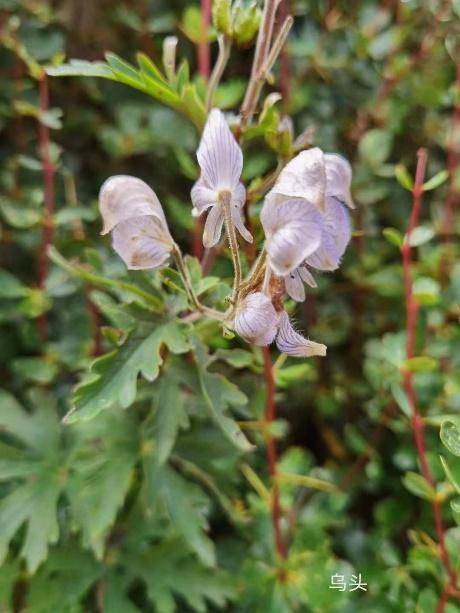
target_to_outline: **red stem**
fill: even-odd
[[[262,347],[263,360],[264,364],[264,372],[266,388],[266,404],[265,419],[267,426],[266,440],[267,448],[267,458],[268,470],[272,483],[272,495],[271,508],[272,520],[276,551],[281,559],[287,558],[287,550],[283,538],[280,524],[282,511],[280,502],[279,487],[277,481],[277,461],[276,442],[270,432],[270,426],[276,418],[275,389],[275,385],[269,347]]]
[[[47,251],[53,240],[53,216],[55,203],[54,184],[55,168],[52,162],[50,154],[50,140],[49,129],[40,116],[38,123],[38,137],[40,154],[42,162],[42,169],[44,192],[44,212],[42,238],[39,254],[39,262],[38,279],[39,287],[42,291],[45,287],[48,271],[48,260]],[[44,72],[39,80],[39,94],[40,114],[42,115],[48,111],[49,107],[49,97],[47,77]],[[38,332],[42,340],[45,340],[47,336],[47,320],[45,314],[42,314],[37,321]]]
[[[415,334],[417,322],[418,306],[413,294],[411,253],[410,238],[412,232],[418,223],[422,204],[423,189],[427,160],[427,149],[421,148],[417,153],[417,164],[415,182],[412,192],[413,201],[407,234],[401,250],[403,262],[404,285],[406,309],[406,358],[411,359],[414,355]],[[413,373],[408,370],[404,370],[404,387],[412,413],[412,426],[415,444],[422,475],[429,484],[434,488],[434,481],[427,458],[423,419],[418,409],[416,392],[413,383]],[[457,578],[456,573],[450,561],[445,542],[445,538],[440,503],[435,498],[432,502],[432,510],[436,533],[438,539],[441,559],[449,577],[450,590],[456,591]],[[441,607],[438,611],[443,611],[443,605],[441,601]]]

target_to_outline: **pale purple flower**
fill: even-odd
[[[161,204],[153,190],[143,181],[135,177],[124,175],[112,176],[105,181],[101,188],[99,196],[99,206],[103,221],[103,229],[101,234],[112,232],[113,248],[123,260],[129,269],[148,269],[160,267],[166,263],[174,246],[174,242],[170,234]]]
[[[308,340],[300,334],[294,329],[287,313],[283,311],[280,316],[278,329],[278,333],[276,339],[276,345],[281,352],[293,357],[301,357],[326,356],[327,347],[323,344]]]
[[[271,268],[277,274],[283,276],[287,293],[296,301],[305,301],[304,282],[313,287],[317,285],[307,266],[326,271],[331,271],[337,268],[351,236],[351,229],[348,213],[345,206],[354,207],[350,192],[351,180],[351,167],[344,158],[336,154],[324,154],[318,147],[302,152],[289,162],[281,172],[274,187],[267,196],[262,213],[262,223],[267,235],[267,251]],[[285,221],[282,233],[277,230],[268,236],[263,217],[265,210],[271,211],[271,216],[275,216],[274,209]],[[319,229],[319,242],[317,232],[299,231],[295,233],[289,230],[289,222],[290,218],[298,220],[299,228],[302,221],[306,224],[314,218]],[[278,251],[286,254],[285,258],[295,266],[286,266],[284,270],[279,264],[280,254],[273,258],[271,254],[273,244],[282,246]],[[299,218],[298,208],[291,205],[293,197],[303,200],[304,218]]]
[[[252,242],[252,236],[244,225],[242,211],[246,197],[245,189],[240,180],[243,164],[243,157],[241,149],[233,136],[221,111],[214,108],[210,113],[206,123],[197,153],[197,158],[202,173],[192,189],[191,194],[193,209],[192,213],[197,217],[210,208],[205,224],[203,236],[203,243],[205,247],[213,247],[220,239],[224,222],[224,209],[222,203],[222,194],[229,194],[231,219],[234,225],[246,241]]]
[[[236,314],[234,322],[234,328],[238,335],[245,339],[246,341],[259,346],[267,346],[273,342],[277,333],[277,329],[279,317],[269,297],[261,292],[256,292],[248,295],[239,305]]]
[[[270,266],[277,275],[284,276],[294,270],[320,246],[322,229],[321,215],[307,200],[299,198],[293,198],[278,202],[273,198],[269,198],[265,202],[261,212],[261,221],[266,237],[266,248]]]
[[[238,307],[234,322],[234,328],[237,333],[248,342],[260,346],[269,346],[276,338],[276,345],[281,352],[293,357],[301,357],[322,356],[326,355],[326,346],[306,339],[293,328],[288,315],[285,311],[277,312],[272,303],[271,298],[262,292],[255,292],[247,296]]]

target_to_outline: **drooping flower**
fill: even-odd
[[[293,327],[287,313],[283,311],[280,316],[279,322],[278,333],[276,339],[276,343],[278,348],[281,352],[293,357],[301,357],[326,356],[327,347],[323,344],[308,340],[296,331]]]
[[[331,271],[337,268],[351,236],[351,229],[348,213],[345,207],[354,207],[350,192],[351,180],[351,167],[344,158],[336,154],[324,154],[318,147],[302,152],[287,164],[280,174],[275,185],[267,196],[262,213],[275,207],[286,207],[293,197],[304,199],[305,212],[305,223],[316,212],[319,216],[320,237],[318,242],[316,238],[306,232],[298,239],[291,234],[293,241],[290,251],[300,254],[304,250],[310,252],[295,265],[283,271],[271,257],[270,264],[275,273],[283,275],[287,292],[295,301],[303,301],[305,297],[304,282],[313,287],[317,285],[307,266],[325,271]],[[294,211],[285,213],[285,219],[290,215],[296,215]],[[268,243],[267,251],[270,257],[270,246]]]
[[[202,173],[192,189],[191,194],[193,209],[192,213],[197,217],[210,208],[205,224],[203,236],[203,243],[205,247],[213,247],[220,239],[224,222],[224,202],[228,202],[229,206],[231,219],[234,225],[246,241],[252,242],[252,236],[243,224],[242,210],[245,202],[246,194],[244,187],[240,180],[243,164],[243,157],[241,149],[233,136],[221,111],[214,108],[210,113],[206,123],[197,153],[197,158]]]
[[[234,322],[234,328],[237,333],[248,342],[260,346],[268,346],[276,339],[277,346],[280,351],[292,357],[301,357],[322,356],[326,355],[326,346],[309,340],[294,330],[288,315],[284,310],[277,312],[269,296],[261,292],[255,292],[250,294],[242,301],[238,307]]]
[[[99,206],[103,221],[103,228],[101,234],[112,232],[113,248],[123,260],[129,269],[148,269],[160,267],[166,263],[174,246],[174,241],[169,231],[162,207],[154,191],[143,181],[135,177],[124,175],[119,175],[108,178],[101,188],[99,196]]]
[[[277,329],[279,317],[269,297],[261,292],[254,292],[245,297],[238,307],[234,322],[234,328],[238,335],[245,339],[246,341],[259,346],[267,346],[273,342],[277,333]]]
[[[269,264],[276,274],[284,276],[294,270],[310,255],[320,247],[322,228],[320,213],[306,200],[299,198],[293,198],[278,202],[272,198],[266,201],[261,212],[261,221],[266,237],[266,248],[269,259]]]

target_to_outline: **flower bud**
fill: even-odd
[[[236,315],[234,322],[234,328],[238,335],[245,339],[246,341],[259,346],[266,346],[272,343],[277,333],[277,329],[279,317],[269,297],[261,292],[255,292],[247,296],[239,306]]]

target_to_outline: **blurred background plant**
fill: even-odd
[[[197,291],[219,302],[229,291],[231,263],[225,253],[202,254],[188,195],[198,170],[194,155],[206,113],[207,83],[216,60],[233,47],[213,104],[236,114],[245,94],[262,8],[251,2],[235,2],[230,16],[227,2],[216,1],[210,28],[210,3],[135,0],[114,2],[0,0],[0,215],[1,219],[0,306],[2,389],[0,400],[0,609],[6,611],[213,611],[457,611],[460,563],[460,334],[459,193],[460,87],[459,58],[460,6],[456,1],[359,2],[282,0],[274,31],[290,13],[296,21],[266,86],[254,120],[242,133],[251,226],[259,234],[260,195],[279,163],[310,144],[345,154],[354,164],[354,238],[339,274],[324,275],[295,314],[300,327],[329,348],[326,360],[277,362],[273,370],[278,417],[273,423],[265,417],[267,382],[261,352],[223,337],[215,325],[204,321],[195,325],[193,337],[158,320],[164,307],[179,312],[185,305],[174,270],[154,275],[127,272],[98,232],[97,193],[107,175],[136,174],[156,188],[176,240],[200,258],[212,276],[203,279],[196,259],[187,261]],[[274,486],[280,491],[281,524],[287,555],[275,547],[270,506]],[[279,454],[276,475],[269,474],[264,447],[274,436]],[[257,449],[248,452],[231,444],[233,425],[240,428]],[[111,77],[54,79],[42,67],[52,65],[52,71]],[[87,419],[64,425],[62,418],[74,403]],[[174,44],[170,35],[178,37],[175,68],[163,53]],[[103,353],[96,375],[83,376],[92,360]],[[96,63],[60,67],[66,57]],[[360,573],[368,591],[348,588]],[[343,579],[346,589],[331,589],[332,575]],[[152,78],[139,85],[137,65]],[[155,65],[166,71],[164,83],[155,73]],[[419,181],[414,184],[418,150]],[[227,419],[229,407],[239,422]]]

